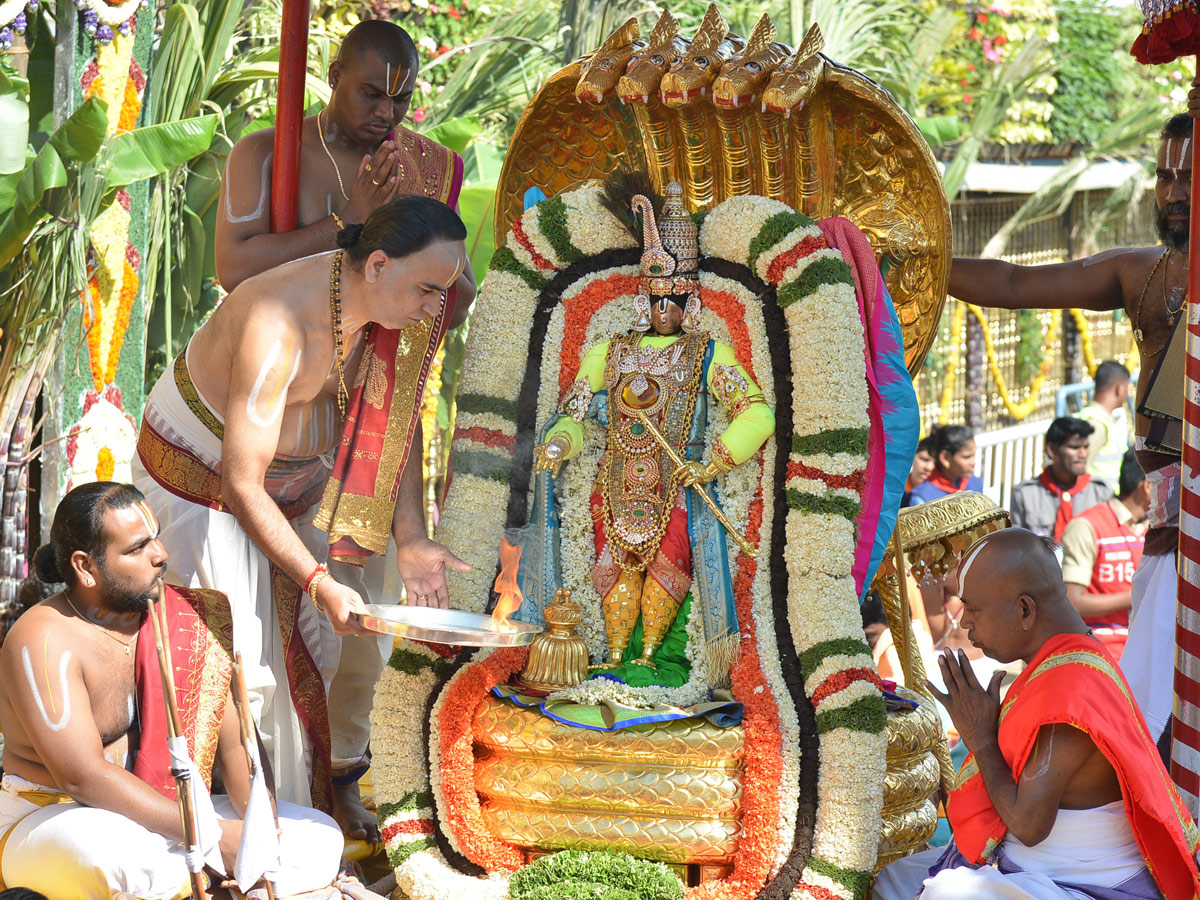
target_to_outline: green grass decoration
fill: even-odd
[[[663,864],[640,860],[624,853],[604,851],[581,851],[569,850],[543,857],[514,873],[509,888],[510,900],[682,900],[685,890],[679,879]]]

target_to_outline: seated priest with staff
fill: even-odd
[[[50,900],[107,900],[115,895],[162,899],[187,895],[189,878],[166,723],[167,713],[149,603],[157,599],[168,561],[155,516],[140,491],[130,485],[96,481],[69,492],[56,511],[49,544],[34,559],[40,580],[66,586],[25,613],[11,629],[0,651],[0,727],[5,737],[0,803],[0,886],[38,890]],[[250,785],[250,770],[231,693],[231,618],[228,600],[217,591],[166,587],[164,591],[168,640],[183,738],[206,786],[218,772],[228,796],[213,797],[219,825],[219,869],[209,869],[216,881],[234,872]],[[274,887],[279,898],[328,886],[337,877],[343,837],[333,820],[318,812],[281,801],[277,804],[280,857]],[[217,848],[208,847],[205,858],[213,865]]]

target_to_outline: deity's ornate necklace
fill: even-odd
[[[621,353],[617,361],[618,376],[635,375],[631,384],[635,392],[642,393],[648,388],[647,376],[666,376],[679,360],[684,348],[682,341],[660,349],[648,344],[626,349]]]
[[[338,376],[337,395],[337,403],[340,414],[344,420],[348,400],[348,392],[344,376],[344,364],[343,360],[344,342],[341,325],[340,277],[344,250],[339,250],[335,252],[331,267],[330,284],[330,304],[333,335],[335,344],[335,364]]]
[[[136,642],[138,638],[138,633],[135,633],[132,639],[127,642],[118,638],[102,626],[83,615],[73,603],[68,593],[64,590],[63,595],[69,605],[79,618],[96,628],[102,634],[117,643],[123,647],[126,655],[131,655],[133,646]]]
[[[323,110],[317,114],[318,133],[320,142],[326,154],[334,167],[341,194],[344,200],[349,201],[344,185],[338,164],[327,146],[323,133],[323,129],[321,121]]]

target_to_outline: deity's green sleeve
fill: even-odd
[[[714,342],[714,352],[708,375],[708,385],[712,396],[718,400],[731,416],[731,423],[718,438],[717,443],[724,446],[712,448],[713,458],[732,465],[739,465],[750,459],[775,430],[775,420],[773,411],[764,398],[761,390],[737,360],[732,347],[721,342]]]
[[[558,418],[545,436],[547,441],[557,437],[570,443],[562,459],[568,460],[579,454],[583,444],[583,422],[586,417],[592,394],[604,388],[604,372],[608,354],[609,342],[603,342],[595,345],[584,355],[575,381],[563,396],[558,409]]]

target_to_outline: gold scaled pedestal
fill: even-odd
[[[744,736],[742,727],[718,728],[702,717],[609,732],[574,728],[491,695],[479,704],[474,716],[476,783],[484,822],[497,837],[526,850],[530,858],[563,849],[612,850],[677,865],[696,864],[718,874],[734,861],[740,829]],[[929,700],[900,687],[900,694],[921,704],[916,711],[888,713],[887,768],[878,868],[926,846],[937,825],[935,798],[941,772],[935,748],[944,740],[940,721]]]
[[[884,786],[883,824],[876,866],[876,873],[889,863],[925,848],[936,830],[937,822],[936,795],[940,780],[941,768],[936,749],[944,740],[940,718],[929,700],[903,687],[898,687],[895,692],[921,705],[911,712],[889,712],[887,728],[887,770]]]
[[[496,836],[534,854],[563,849],[613,850],[667,863],[731,864],[740,830],[744,737],[742,727],[719,728],[702,717],[609,732],[572,728],[535,711],[489,695],[477,708],[474,718],[476,781],[484,821]]]

